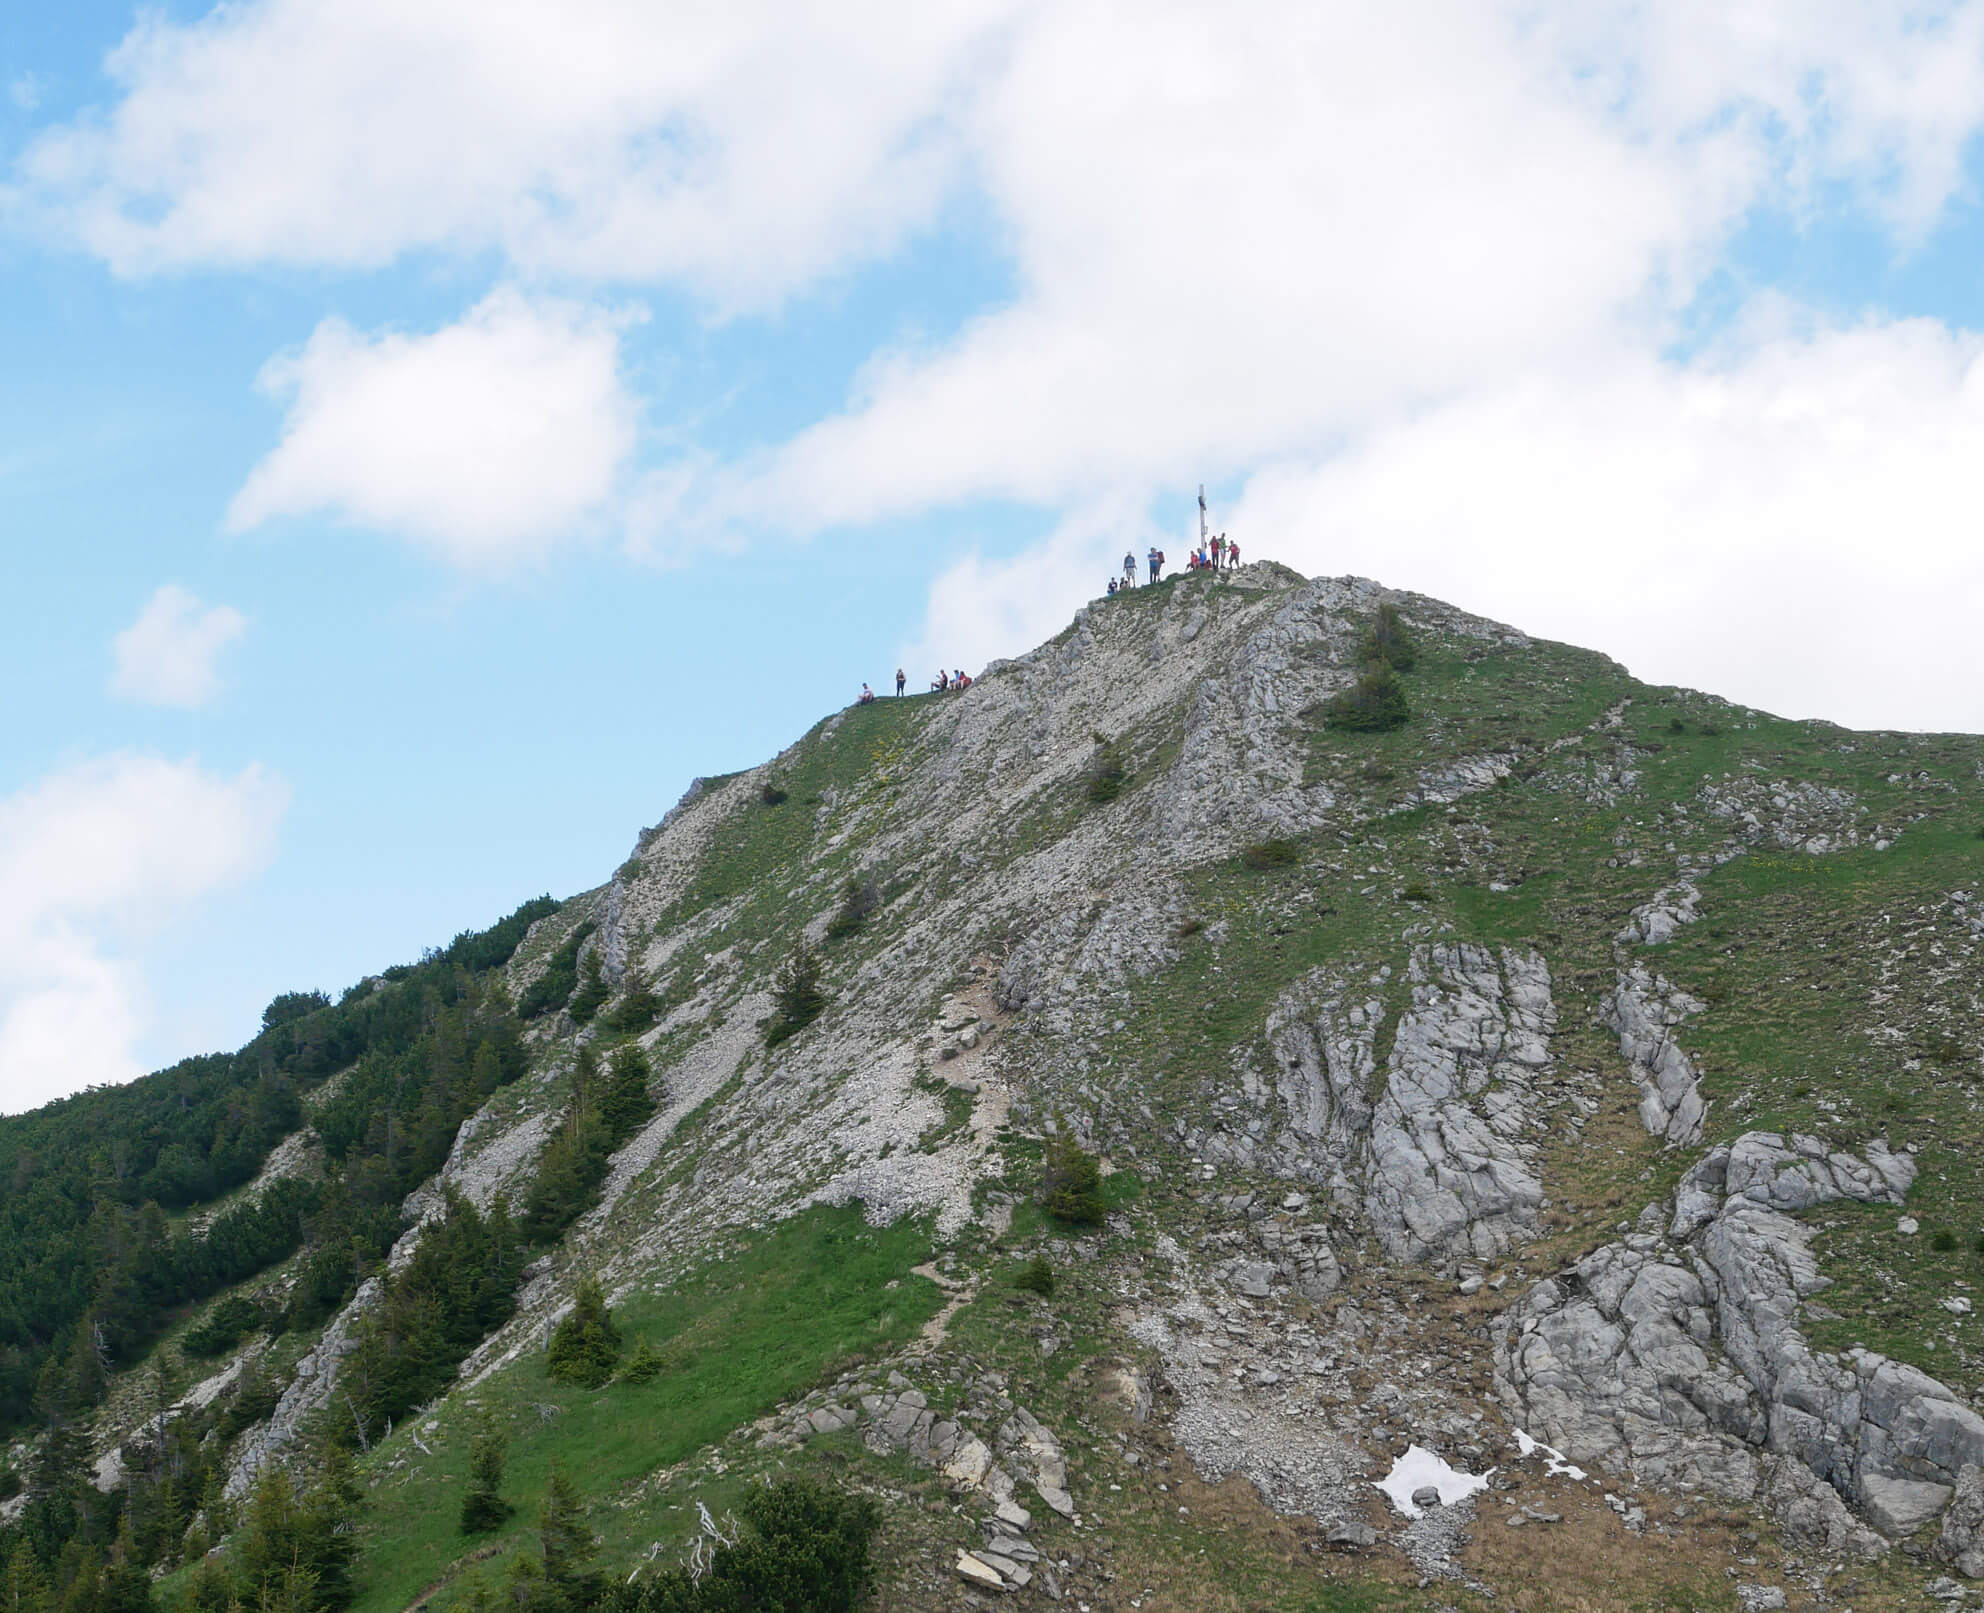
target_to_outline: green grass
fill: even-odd
[[[941,1291],[909,1270],[930,1255],[929,1228],[907,1220],[885,1230],[867,1227],[858,1208],[813,1210],[758,1237],[730,1257],[686,1277],[665,1295],[635,1294],[614,1312],[629,1349],[644,1336],[668,1358],[670,1368],[646,1386],[615,1384],[593,1392],[549,1381],[535,1350],[466,1396],[458,1391],[437,1414],[441,1427],[421,1436],[437,1455],[424,1457],[403,1431],[367,1461],[369,1509],[360,1568],[360,1613],[397,1611],[448,1573],[470,1551],[502,1558],[531,1538],[551,1464],[559,1461],[594,1505],[591,1523],[605,1538],[604,1560],[611,1564],[672,1527],[663,1503],[624,1505],[627,1487],[713,1443],[851,1359],[888,1353],[909,1340],[942,1303]],[[455,1529],[468,1462],[472,1404],[479,1402],[511,1435],[504,1494],[518,1509],[511,1527],[497,1536],[465,1541]],[[547,1421],[535,1407],[559,1407]]]
[[[845,796],[860,786],[886,786],[898,777],[910,747],[936,696],[877,702],[845,709],[833,734],[826,734],[824,721],[798,742],[788,760],[775,769],[775,781],[789,796],[777,807],[766,806],[754,796],[725,823],[710,854],[704,861],[683,907],[690,913],[746,892],[761,897],[782,893],[779,876],[790,880],[815,838],[815,813],[826,789]]]

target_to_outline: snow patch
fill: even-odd
[[[1413,1444],[1396,1460],[1386,1478],[1374,1484],[1385,1493],[1400,1513],[1409,1518],[1420,1518],[1424,1511],[1411,1500],[1414,1492],[1429,1486],[1438,1489],[1441,1506],[1451,1506],[1485,1489],[1491,1473],[1477,1476],[1460,1472],[1436,1454]]]
[[[1519,1428],[1514,1432],[1520,1455],[1526,1458],[1539,1451],[1543,1453],[1546,1463],[1545,1472],[1548,1477],[1562,1476],[1582,1482],[1587,1476],[1585,1470],[1570,1463],[1560,1451],[1535,1439]]]

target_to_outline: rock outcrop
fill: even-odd
[[[1794,1212],[1839,1199],[1900,1204],[1915,1176],[1913,1160],[1875,1144],[1862,1157],[1826,1149],[1814,1139],[1753,1132],[1706,1155],[1682,1180],[1666,1223],[1605,1246],[1527,1293],[1498,1325],[1497,1388],[1514,1415],[1577,1461],[1611,1466],[1668,1488],[1705,1488],[1747,1499],[1764,1487],[1807,1529],[1831,1537],[1845,1527],[1794,1469],[1772,1468],[1767,1458],[1793,1461],[1829,1485],[1887,1535],[1908,1534],[1943,1510],[1965,1465],[1984,1461],[1984,1421],[1926,1373],[1865,1350],[1836,1355],[1812,1351],[1798,1323],[1801,1303],[1827,1286]]]
[[[1270,1015],[1269,1032],[1279,1067],[1277,1085],[1286,1124],[1276,1152],[1290,1174],[1327,1184],[1340,1213],[1366,1222],[1389,1257],[1453,1269],[1464,1259],[1491,1259],[1537,1234],[1542,1188],[1534,1166],[1534,1079],[1550,1066],[1549,1038],[1556,1022],[1547,966],[1535,952],[1446,944],[1416,948],[1408,968],[1409,1003],[1401,1010],[1379,1082],[1377,1038],[1385,1022],[1386,972],[1353,987],[1324,976],[1299,987]]]
[[[1641,1087],[1640,1120],[1650,1135],[1664,1138],[1670,1147],[1699,1143],[1707,1110],[1693,1065],[1672,1035],[1673,1028],[1704,1009],[1705,1004],[1638,965],[1622,973],[1601,1007],[1601,1021],[1618,1035],[1622,1051]]]

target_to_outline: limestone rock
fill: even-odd
[[[1003,1591],[1007,1589],[1006,1582],[998,1571],[971,1553],[960,1550],[955,1567],[956,1574],[967,1583],[985,1589]]]
[[[1036,1484],[1035,1488],[1041,1499],[1052,1511],[1065,1518],[1073,1518],[1075,1514],[1072,1498],[1065,1489],[1045,1484]]]
[[[1706,1110],[1694,1068],[1672,1036],[1672,1029],[1706,1005],[1638,965],[1622,973],[1601,1007],[1600,1019],[1619,1036],[1621,1049],[1641,1084],[1640,1119],[1649,1134],[1664,1138],[1670,1147],[1698,1143]]]
[[[1536,1235],[1542,1194],[1533,1159],[1534,1081],[1550,1068],[1549,1039],[1556,1021],[1548,971],[1540,955],[1509,948],[1498,954],[1473,945],[1419,946],[1410,959],[1411,1002],[1398,1024],[1380,1090],[1374,1041],[1386,1011],[1382,1000],[1321,972],[1284,996],[1269,1017],[1269,1033],[1278,1061],[1277,1089],[1286,1125],[1272,1147],[1276,1164],[1288,1174],[1328,1183],[1333,1203],[1344,1213],[1365,1216],[1387,1256],[1455,1270],[1462,1259],[1490,1259]],[[1341,1280],[1335,1256],[1325,1241],[1316,1246],[1307,1283],[1324,1296]]]
[[[1937,1559],[1955,1568],[1957,1572],[1971,1579],[1984,1578],[1984,1467],[1969,1462],[1959,1470],[1935,1549]]]
[[[1782,1213],[1840,1199],[1899,1203],[1914,1175],[1913,1161],[1876,1143],[1862,1157],[1827,1150],[1814,1139],[1752,1132],[1696,1162],[1678,1187],[1668,1237],[1642,1231],[1595,1251],[1567,1271],[1534,1287],[1497,1325],[1497,1387],[1527,1429],[1581,1462],[1625,1468],[1646,1482],[1750,1497],[1765,1478],[1772,1503],[1793,1533],[1833,1549],[1873,1556],[1879,1546],[1843,1513],[1842,1500],[1856,1503],[1876,1527],[1891,1535],[1911,1532],[1939,1512],[1965,1463],[1984,1463],[1984,1421],[1929,1375],[1866,1351],[1841,1358],[1812,1351],[1799,1324],[1801,1303],[1826,1287],[1804,1225]]]
[[[1926,1481],[1905,1479],[1883,1474],[1864,1474],[1860,1481],[1861,1496],[1869,1518],[1883,1531],[1894,1536],[1908,1536],[1940,1514],[1953,1496],[1953,1487]]]
[[[1680,927],[1697,921],[1700,891],[1691,880],[1683,880],[1661,890],[1634,910],[1629,921],[1616,938],[1621,944],[1665,945]]]

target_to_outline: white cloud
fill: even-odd
[[[1822,181],[1860,188],[1898,224],[1920,229],[1959,183],[1963,143],[1984,124],[1984,10],[1970,6],[1945,28],[1923,28],[1892,7],[1752,8],[1526,7],[1520,14],[1470,3],[1399,8],[1124,8],[1102,1],[1059,7],[1032,21],[970,111],[970,143],[1011,234],[1024,294],[936,351],[879,356],[840,415],[816,424],[716,499],[736,516],[796,527],[862,521],[984,495],[1058,501],[1129,480],[1181,487],[1292,452],[1319,454],[1378,417],[1534,370],[1566,371],[1662,341],[1744,211],[1764,199],[1796,205]]]
[[[265,391],[289,401],[281,442],[252,472],[230,506],[228,524],[239,531],[281,516],[321,513],[410,537],[462,567],[506,571],[598,528],[618,494],[620,474],[635,444],[638,409],[619,377],[619,323],[600,312],[503,288],[491,294],[459,322],[430,334],[361,334],[339,319],[321,323],[301,351],[270,361],[260,379]]]
[[[1789,716],[1819,716],[1855,726],[1984,730],[1984,689],[1975,676],[1976,621],[1984,617],[1984,555],[1975,538],[1984,486],[1984,337],[1910,320],[1844,329],[1760,331],[1736,349],[1687,365],[1630,357],[1599,375],[1545,377],[1483,391],[1367,434],[1321,465],[1298,458],[1257,475],[1234,510],[1214,513],[1251,559],[1276,559],[1308,574],[1360,574],[1443,598],[1537,634],[1605,649],[1649,682],[1687,684]],[[1053,541],[1004,563],[967,562],[935,587],[924,642],[963,640],[986,656],[1015,653],[1060,626],[1102,578],[1062,573]],[[981,603],[1026,600],[1017,615]]]
[[[988,559],[980,553],[969,554],[945,571],[933,585],[921,629],[898,653],[913,693],[925,689],[941,669],[977,672],[990,660],[1028,650],[1060,631],[1077,605],[1104,592],[1126,549],[1136,553],[1141,577],[1144,552],[1154,535],[1136,498],[1122,495],[1092,500],[1059,522],[1050,536],[1016,559]],[[1169,556],[1174,546],[1157,539]]]
[[[237,611],[225,605],[206,606],[187,589],[168,583],[156,591],[132,624],[117,635],[113,643],[114,663],[109,685],[112,694],[150,704],[194,708],[207,704],[220,690],[217,662],[220,652],[244,632],[247,620]]]
[[[352,0],[330,8],[307,0],[250,0],[184,24],[146,14],[107,62],[122,94],[110,111],[43,134],[19,163],[17,202],[128,273],[197,265],[295,264],[374,268],[415,250],[500,251],[521,266],[614,278],[680,276],[722,305],[761,305],[844,263],[881,256],[934,207],[957,173],[960,152],[941,113],[1007,5],[929,6],[906,0],[846,8],[747,0],[719,7],[657,7],[628,0],[519,0],[493,7],[464,0]]]
[[[194,763],[126,755],[71,765],[0,801],[0,1109],[17,1112],[91,1083],[123,1081],[141,1073],[133,1050],[147,1018],[143,977],[128,951],[190,911],[210,892],[249,876],[267,863],[289,794],[282,783],[254,765],[229,778],[211,773]]]
[[[1463,399],[1371,436],[1322,466],[1294,465],[1257,476],[1232,521],[1264,553],[1312,572],[1358,572],[1464,603],[1532,631],[1602,648],[1651,681],[1685,683],[1779,712],[1867,726],[1984,730],[1984,692],[1975,675],[1976,624],[1984,607],[1984,559],[1975,537],[1984,481],[1984,338],[1923,320],[1770,335],[1693,366],[1635,358],[1597,379],[1545,378]]]

